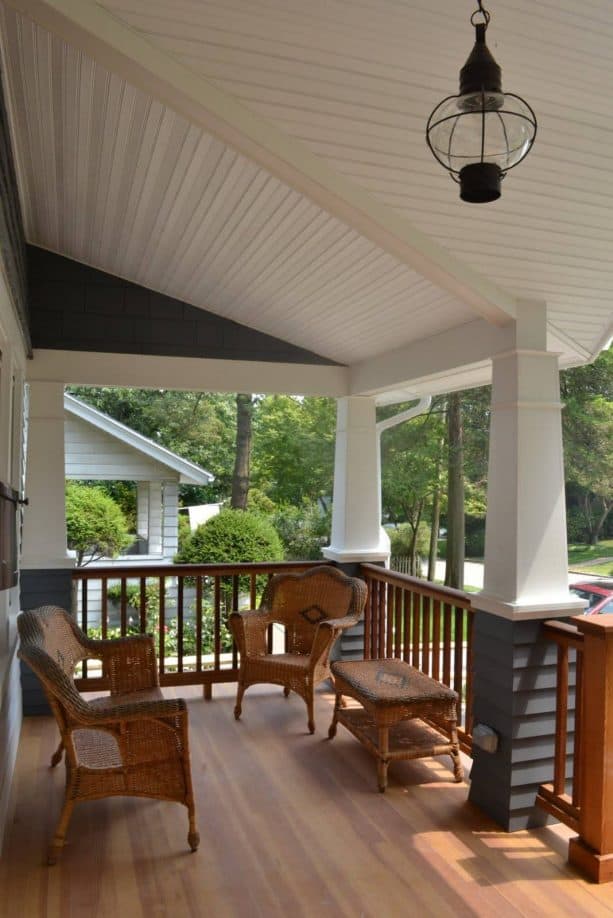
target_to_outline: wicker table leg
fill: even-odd
[[[378,727],[378,753],[377,757],[378,765],[378,788],[381,793],[385,792],[387,785],[387,774],[389,763],[389,727]]]

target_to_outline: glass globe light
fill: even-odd
[[[476,23],[476,43],[460,74],[460,94],[446,98],[434,109],[428,120],[426,134],[427,142],[434,156],[460,185],[460,197],[465,201],[479,203],[493,201],[500,197],[500,182],[508,171],[524,159],[533,144],[537,127],[536,117],[531,107],[518,95],[502,92],[500,68],[487,48],[484,38],[490,14],[481,7],[472,15],[483,14],[484,22]]]

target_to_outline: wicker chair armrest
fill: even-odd
[[[361,620],[359,616],[353,616],[349,615],[340,618],[324,620],[320,622],[320,626],[323,625],[332,627],[335,631],[343,631],[358,624]]]
[[[154,701],[141,701],[133,703],[124,703],[101,710],[88,709],[79,718],[78,728],[90,726],[97,727],[115,725],[122,723],[154,718],[158,719],[182,717],[187,717],[187,707],[184,699],[162,699]]]
[[[159,685],[159,677],[156,659],[154,638],[149,635],[136,635],[117,639],[99,640],[88,639],[87,646],[91,653],[102,660],[104,672],[109,676],[111,694],[122,694],[154,687]]]
[[[235,611],[228,617],[228,625],[239,649],[240,655],[261,655],[267,653],[266,636],[267,628],[276,620],[274,615],[271,611],[259,610],[248,610],[239,612]]]

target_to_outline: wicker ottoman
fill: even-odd
[[[335,682],[336,698],[333,718],[329,731],[330,740],[336,735],[337,723],[341,723],[377,758],[379,791],[384,792],[387,785],[387,769],[391,761],[449,754],[452,758],[455,780],[459,783],[463,778],[457,731],[457,693],[417,670],[404,661],[392,659],[336,662],[331,667]],[[349,696],[361,703],[361,708],[341,706],[343,694]],[[438,731],[435,726],[441,727],[448,736]]]

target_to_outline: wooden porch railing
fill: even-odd
[[[470,752],[472,744],[472,649],[473,613],[469,596],[460,591],[436,585],[430,582],[388,570],[376,565],[362,564],[360,570],[369,587],[365,618],[365,659],[392,657],[403,659],[419,670],[453,688],[459,695],[459,736],[464,751]]]
[[[569,862],[596,882],[613,882],[613,615],[574,617],[570,623],[548,622],[544,623],[545,635],[558,644],[558,673],[554,783],[540,786],[537,800],[541,806],[578,832],[578,836],[569,842]],[[576,655],[576,680],[573,769],[571,794],[567,793],[568,773],[567,741],[568,737],[569,655],[574,651]]]
[[[272,563],[202,565],[116,566],[75,569],[71,575],[76,586],[79,624],[87,634],[104,638],[135,633],[154,633],[156,640],[161,685],[203,685],[206,697],[210,697],[212,684],[236,681],[238,677],[237,650],[226,628],[228,614],[239,607],[240,597],[248,597],[250,608],[257,605],[266,582],[274,573],[305,570],[319,562],[282,562]],[[94,664],[84,661],[81,677],[75,682],[80,690],[99,690],[107,687],[107,681]],[[272,647],[272,632],[268,638]]]
[[[543,635],[557,645],[556,712],[556,720],[553,782],[540,785],[537,797],[537,804],[557,819],[577,832],[579,828],[579,796],[580,758],[579,751],[581,739],[580,721],[583,661],[583,635],[574,624],[552,620],[543,623]],[[575,666],[575,698],[574,711],[569,710],[571,666]],[[569,748],[569,734],[574,733],[572,760]],[[574,730],[569,729],[574,716]]]

